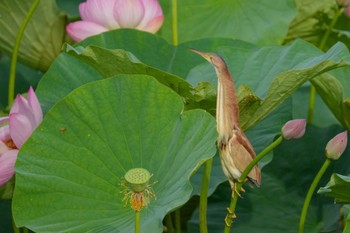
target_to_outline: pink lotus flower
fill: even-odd
[[[18,151],[36,128],[42,120],[43,114],[38,100],[32,88],[30,86],[27,99],[20,95],[17,96],[11,109],[8,117],[4,117],[0,118],[0,126],[3,125],[0,129],[0,186],[7,182],[13,176],[14,172],[14,165],[17,158]]]
[[[328,142],[326,146],[326,154],[327,158],[334,160],[337,160],[342,154],[346,148],[347,144],[347,131],[345,131],[337,135]]]
[[[296,120],[291,120],[286,123],[282,128],[282,135],[285,140],[296,139],[297,139],[303,136],[305,132],[306,122],[306,120],[304,119],[294,119]]]
[[[159,30],[163,22],[164,18],[162,10],[157,0],[86,0],[88,1],[79,4],[79,10],[82,20],[75,22],[69,24],[66,29],[69,36],[75,41],[80,41],[88,37],[110,30],[121,28],[132,28],[153,33]]]

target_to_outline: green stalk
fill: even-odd
[[[176,233],[181,233],[181,217],[180,208],[179,208],[175,210],[175,229]]]
[[[165,217],[165,224],[167,228],[167,232],[170,233],[174,233],[175,231],[172,220],[171,213],[168,213]]]
[[[240,179],[239,177],[240,182],[236,182],[235,185],[235,190],[240,191],[249,173],[256,164],[265,156],[271,151],[275,148],[283,141],[283,137],[281,135],[278,139],[273,142],[255,157],[252,162],[248,165],[241,175]],[[236,192],[232,197],[229,209],[229,213],[227,215],[225,220],[226,224],[225,223],[224,233],[229,233],[233,220],[232,215],[234,215],[235,210],[237,203],[238,198],[238,194]],[[233,192],[235,192],[234,189]]]
[[[34,1],[29,11],[21,25],[17,34],[13,51],[11,59],[10,72],[9,82],[8,91],[8,105],[9,107],[12,103],[14,99],[15,93],[15,84],[16,68],[18,55],[20,44],[21,41],[24,33],[24,31],[28,23],[36,9],[40,2],[40,0],[34,0]]]
[[[301,214],[299,225],[299,233],[303,233],[304,231],[304,227],[307,213],[310,202],[313,194],[321,178],[330,164],[331,163],[331,159],[327,158],[326,160],[317,174],[314,179],[309,189],[305,199]]]
[[[172,0],[172,31],[173,41],[173,45],[176,46],[178,45],[178,28],[177,11],[177,0]]]
[[[140,233],[140,220],[141,216],[140,211],[135,211],[135,233]]]
[[[320,50],[324,50],[327,41],[328,41],[330,34],[336,23],[340,15],[343,13],[344,9],[343,7],[340,7],[338,11],[336,13],[331,22],[319,45]],[[315,100],[316,90],[314,86],[312,84],[310,88],[310,89],[309,108],[307,120],[308,123],[311,124],[313,120],[314,110]]]
[[[13,232],[16,233],[20,233],[20,231],[16,226],[14,221],[12,217],[12,222]]]
[[[200,233],[208,233],[207,224],[207,201],[208,193],[210,178],[211,169],[212,169],[213,158],[212,158],[208,160],[207,160],[204,165],[204,171],[202,176],[201,191],[200,198],[199,211]]]
[[[311,124],[313,120],[314,110],[315,101],[316,91],[315,87],[312,84],[310,88],[309,106],[307,121],[310,125]]]

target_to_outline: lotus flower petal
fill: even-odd
[[[0,128],[0,141],[5,142],[11,139],[9,125],[6,125]]]
[[[115,0],[88,0],[88,1],[84,3],[80,3],[79,7],[79,11],[82,19],[85,21],[93,22],[105,27],[105,28],[112,29],[116,29],[120,27],[117,21],[115,20],[114,15],[114,8]]]
[[[162,25],[164,20],[164,18],[162,10],[157,0],[143,0],[143,3],[145,7],[145,13],[143,18],[141,22],[137,28],[148,32],[154,33],[158,31]]]
[[[5,126],[0,127],[0,141],[5,142],[9,140],[10,139],[9,126],[7,125],[3,125]],[[9,120],[9,117],[7,116],[5,117],[1,117],[0,120],[0,126],[4,124],[8,124]]]
[[[80,41],[86,38],[109,30],[105,27],[93,22],[82,21],[78,21],[67,25],[66,30],[69,36],[75,41]]]
[[[0,142],[0,156],[6,152],[10,150],[7,146],[6,144],[1,141]]]
[[[7,123],[8,123],[9,119],[9,117],[7,116],[5,117],[0,117],[0,125]]]
[[[1,155],[0,156],[0,186],[1,186],[11,179],[11,178],[14,174],[14,166],[17,158],[18,150],[11,150]]]
[[[17,113],[13,113],[11,114],[10,115],[10,125],[9,123],[10,129],[10,134],[13,141],[17,148],[21,148],[25,141],[29,138],[32,133],[34,129],[34,126],[32,121],[24,115]]]
[[[10,115],[16,113],[16,114],[20,114],[26,116],[30,121],[33,125],[36,122],[33,111],[27,99],[26,99],[22,96],[18,94],[10,111]],[[10,116],[10,120],[11,122],[11,118]]]
[[[138,0],[115,0],[114,11],[114,17],[122,28],[136,28],[140,23],[143,18],[145,13],[145,9],[143,4],[142,1]],[[150,6],[145,6],[148,7]]]
[[[34,114],[35,124],[36,126],[39,125],[42,120],[43,116],[42,110],[39,102],[32,87],[31,86],[28,92],[28,103],[30,107],[32,110],[33,116]]]

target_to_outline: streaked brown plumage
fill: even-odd
[[[234,191],[234,179],[239,179],[242,173],[251,161],[254,159],[255,155],[254,149],[239,125],[239,112],[238,101],[233,80],[232,79],[226,64],[224,60],[218,55],[214,53],[207,53],[192,49],[191,50],[200,55],[214,66],[218,79],[217,99],[216,114],[218,137],[217,145],[220,153],[220,157],[223,170],[231,185],[232,190]],[[248,175],[249,180],[255,185],[260,186],[261,182],[261,175],[260,168],[256,165]]]

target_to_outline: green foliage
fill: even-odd
[[[46,1],[41,1],[38,7],[25,30],[24,35],[25,40],[22,41],[19,53],[19,57],[20,61],[38,70],[46,71],[60,51],[65,35],[65,27],[66,19],[64,14],[57,8],[55,0],[44,0]],[[16,40],[17,32],[23,20],[27,14],[33,1],[4,0],[0,2],[1,15],[0,20],[1,33],[0,36],[0,50],[8,54],[12,53],[14,42]]]
[[[331,197],[335,198],[335,202],[337,203],[346,204],[350,204],[350,177],[338,174],[332,174],[332,175],[329,181],[325,187],[321,187],[318,192],[320,194],[324,194]]]
[[[330,70],[350,64],[350,57],[346,47],[340,43],[336,44],[325,54],[310,44],[300,40],[298,40],[286,46],[279,46],[263,47],[259,49],[253,47],[243,50],[238,47],[221,47],[217,50],[227,62],[236,84],[236,86],[244,85],[249,87],[258,97],[253,98],[249,90],[245,87],[244,91],[239,92],[241,101],[244,101],[242,95],[249,95],[248,103],[240,103],[240,122],[243,129],[248,129],[262,119],[307,81],[312,79],[316,82],[320,79],[319,75]],[[193,84],[195,84],[202,80],[212,83],[216,86],[216,77],[213,71],[209,72],[210,64],[198,66],[192,69],[187,79]],[[334,86],[325,85],[325,91],[319,94],[326,99]],[[349,119],[347,112],[342,112],[341,118]],[[343,85],[348,86],[349,80],[344,80]],[[337,109],[335,109],[333,114],[337,114]],[[345,122],[344,126],[350,127]]]
[[[183,112],[183,103],[178,95],[152,78],[144,75],[121,75],[114,78],[93,82],[78,88],[53,107],[47,114],[44,121],[21,150],[16,167],[16,186],[13,205],[14,216],[17,226],[26,226],[37,232],[132,232],[134,211],[123,203],[121,179],[130,168],[141,167],[153,173],[151,182],[158,181],[153,187],[158,199],[152,200],[148,208],[142,210],[142,228],[146,232],[162,232],[162,220],[167,212],[185,203],[189,199],[192,189],[188,179],[200,164],[215,154],[215,141],[217,136],[214,118],[200,109]]]
[[[261,45],[269,45],[281,43],[287,32],[289,25],[296,13],[295,4],[293,0],[280,1],[268,0],[262,1],[256,0],[252,1],[236,0],[187,0],[178,5],[178,20],[179,42],[191,41],[206,38],[217,37],[238,39]],[[160,34],[170,42],[172,37],[171,14],[166,15],[164,25]],[[161,1],[166,8],[169,7],[169,1]]]
[[[336,0],[296,0],[297,16],[294,18],[289,27],[288,33],[285,39],[285,43],[290,42],[298,38],[302,38],[302,39],[312,43],[317,46],[319,46],[322,38],[328,29],[331,22],[339,9],[338,5]],[[325,45],[325,49],[329,49],[331,47],[336,43],[340,41],[349,46],[350,38],[348,33],[349,29],[349,18],[343,14],[341,14],[334,28],[331,30],[329,39],[327,40]]]
[[[141,214],[142,232],[161,232],[164,215],[185,204],[194,195],[199,195],[204,161],[214,156],[209,191],[208,221],[210,233],[222,232],[231,191],[223,174],[216,148],[215,114],[217,77],[212,66],[196,54],[190,52],[189,48],[220,54],[226,62],[238,89],[241,125],[258,154],[278,136],[284,123],[293,118],[307,118],[310,82],[317,88],[315,118],[302,139],[285,142],[259,164],[263,171],[262,187],[253,189],[246,187],[247,193],[238,201],[237,218],[233,225],[233,232],[296,232],[303,201],[313,178],[324,160],[324,146],[337,133],[350,128],[350,85],[349,24],[350,20],[341,14],[321,52],[317,47],[339,9],[335,0],[288,0],[284,1],[204,0],[178,1],[178,46],[173,45],[171,1],[160,0],[165,16],[164,25],[157,35],[130,29],[114,30],[87,39],[74,45],[62,44],[70,40],[65,38],[66,14],[73,20],[78,19],[78,5],[82,0],[59,0],[46,0],[41,2],[26,30],[20,49],[20,61],[29,66],[18,65],[16,93],[27,91],[29,85],[36,85],[42,73],[37,70],[45,71],[36,91],[46,118],[21,150],[16,166],[16,185],[12,206],[16,224],[28,227],[37,232],[133,232],[134,212],[122,202],[123,196],[120,181],[128,169],[141,166],[153,173],[151,181],[158,181],[153,187],[157,196]],[[346,222],[344,233],[350,233],[350,216],[348,208],[333,204],[333,198],[340,203],[349,203],[349,189],[350,157],[348,149],[339,160],[332,163],[320,184],[320,193],[313,196],[307,219],[306,232],[342,232],[339,222]],[[11,54],[18,28],[33,1],[3,0],[0,4],[1,13],[0,22],[0,53]],[[0,108],[6,110],[8,57],[0,57],[1,74],[0,79]],[[188,223],[187,232],[198,232],[198,209]],[[0,190],[0,195],[8,197],[12,194],[12,183]],[[1,219],[11,220],[11,216],[1,214]],[[342,221],[342,210],[347,219]]]
[[[243,85],[248,87],[242,87],[239,92],[241,117],[240,119],[242,128],[247,130],[269,114],[305,82],[325,72],[347,65],[350,61],[350,57],[344,45],[340,43],[335,45],[325,54],[308,43],[298,40],[287,46],[276,46],[259,48],[239,41],[216,39],[198,41],[194,43],[185,43],[176,48],[162,39],[147,33],[129,30],[119,30],[92,37],[77,45],[76,49],[68,48],[67,53],[61,54],[46,75],[38,88],[38,94],[46,111],[56,102],[78,86],[90,81],[121,73],[135,73],[152,75],[164,84],[170,87],[184,97],[188,109],[201,107],[212,113],[215,106],[215,97],[210,86],[198,83],[205,81],[211,83],[215,88],[216,82],[214,72],[210,64],[199,65],[191,70],[190,66],[186,69],[187,64],[193,64],[192,67],[203,62],[197,55],[192,53],[187,49],[199,45],[199,49],[209,51],[216,48],[227,62],[230,70],[234,77],[237,86]],[[91,46],[94,45],[109,48],[124,48],[133,54],[120,50],[116,51]],[[200,85],[195,89],[185,82],[169,73],[175,74],[187,80],[195,86]],[[87,69],[86,74],[82,68],[72,71],[68,66],[62,64],[68,64]],[[148,47],[151,43],[161,48],[162,53],[157,53],[155,49]],[[191,63],[185,63],[190,57],[198,57]],[[46,91],[58,87],[62,87],[57,91]],[[88,44],[92,47],[80,48]],[[45,90],[44,96],[42,96],[41,90]],[[180,63],[185,65],[180,68]],[[345,112],[343,117],[348,116]]]
[[[239,200],[236,213],[237,217],[232,226],[232,232],[248,233],[249,232],[259,233],[276,232],[296,232],[304,199],[314,176],[325,160],[324,149],[327,143],[331,138],[342,130],[340,127],[336,126],[325,128],[320,128],[309,125],[303,138],[296,140],[283,142],[279,147],[274,150],[274,160],[264,167],[262,177],[263,185],[259,188],[251,189],[249,186],[245,187],[247,193],[243,193],[243,197]],[[340,205],[334,205],[333,199],[314,193],[307,217],[305,232],[315,233],[320,232],[341,232],[339,222],[341,218]],[[229,203],[231,192],[228,183],[220,186],[209,199],[208,216],[209,233],[223,232],[224,220]],[[332,163],[318,186],[324,186],[327,182],[332,173],[336,171],[342,174],[348,174],[350,171],[350,151],[347,149],[340,159]],[[198,232],[198,212],[195,212],[188,226],[188,232],[194,233]]]

